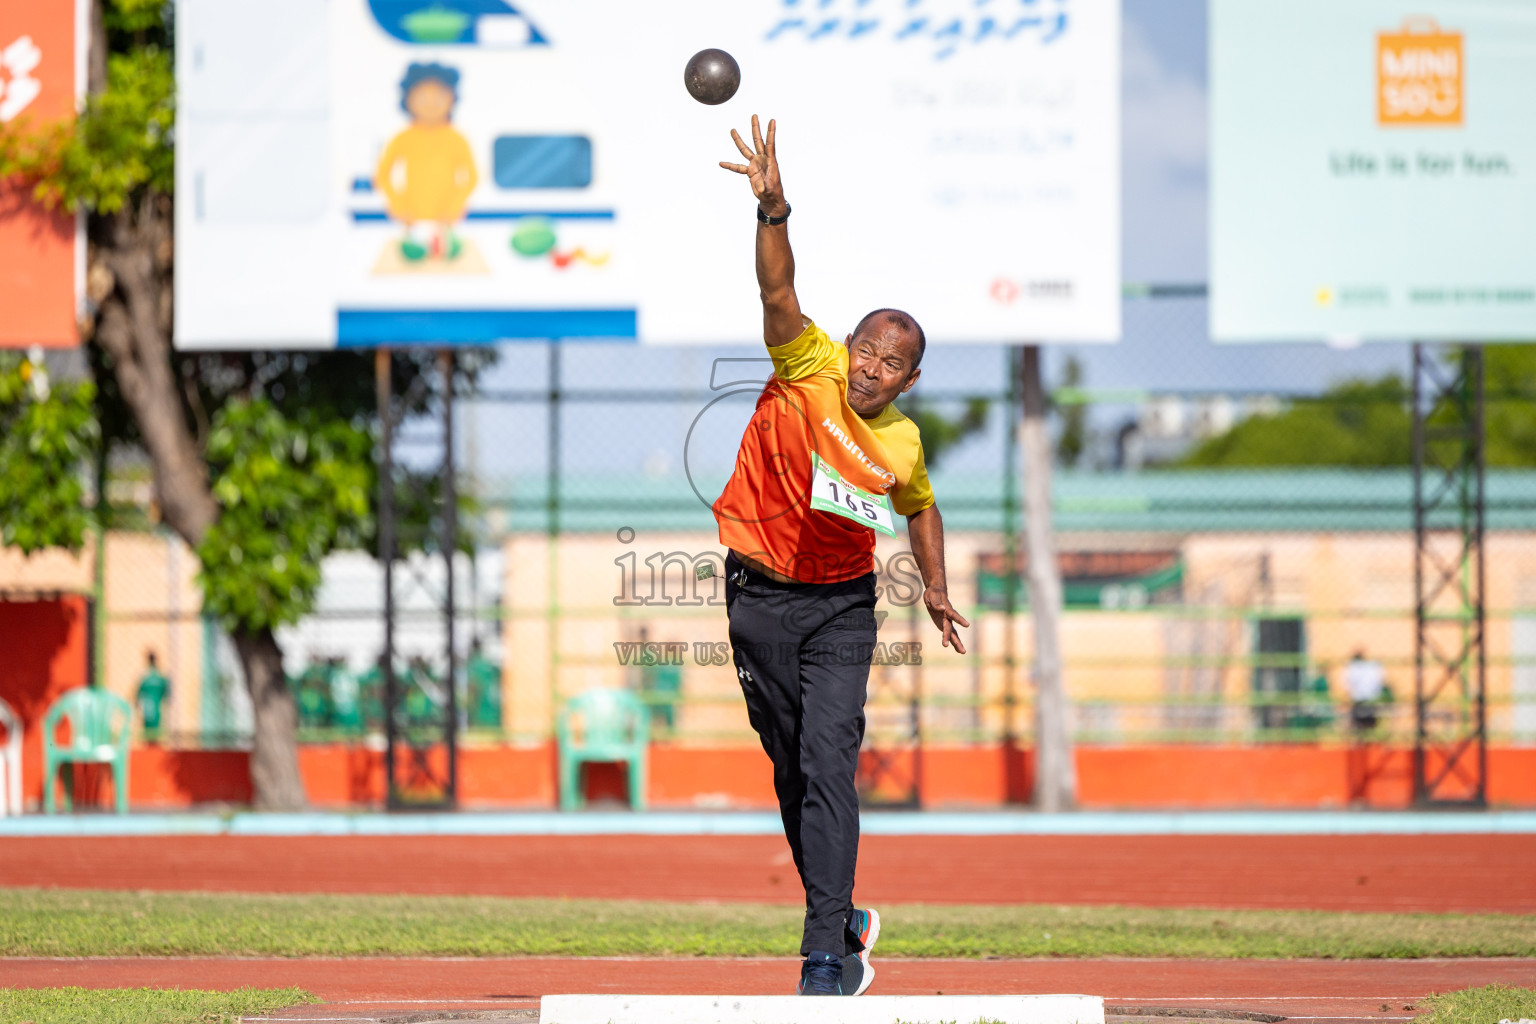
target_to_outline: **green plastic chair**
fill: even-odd
[[[64,693],[46,712],[43,725],[45,767],[44,780],[44,813],[56,813],[55,784],[61,767],[74,763],[111,765],[116,812],[127,813],[129,776],[128,760],[132,710],[127,701],[112,693],[94,688],[76,688]],[[63,779],[65,809],[73,808],[73,774],[66,772]],[[62,745],[56,740],[60,721],[68,721],[69,740]]]
[[[330,678],[331,668],[326,662],[310,662],[297,678],[288,677],[289,688],[295,695],[300,729],[323,729],[332,726],[335,711]]]
[[[501,729],[503,720],[502,707],[502,680],[500,667],[479,653],[473,653],[468,659],[465,667],[467,718],[469,728],[486,729]]]
[[[361,702],[361,688],[357,679],[339,659],[328,662],[328,681],[334,715],[334,725],[345,736],[361,736],[365,731]]]
[[[562,810],[573,810],[585,804],[581,766],[593,762],[616,762],[626,764],[631,807],[643,811],[646,806],[647,757],[649,738],[647,707],[634,693],[620,690],[594,689],[570,699],[561,710],[557,720],[560,781],[560,802]]]
[[[668,731],[675,729],[676,706],[681,688],[682,669],[679,665],[657,664],[654,656],[647,656],[649,660],[643,662],[640,672],[642,690],[646,697],[653,723],[661,722]]]

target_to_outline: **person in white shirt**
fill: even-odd
[[[1373,659],[1368,659],[1363,650],[1356,650],[1344,669],[1344,683],[1351,700],[1351,724],[1357,732],[1368,732],[1378,725],[1379,706],[1386,692],[1385,677],[1383,666]]]

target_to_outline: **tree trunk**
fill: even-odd
[[[135,209],[128,207],[92,221],[88,298],[99,307],[95,316],[85,318],[83,333],[107,352],[118,387],[132,412],[151,462],[156,496],[164,522],[195,550],[220,512],[210,490],[206,464],[188,425],[172,362],[171,348],[173,265],[172,199],[150,192]],[[256,734],[250,771],[257,808],[298,809],[305,803],[297,766],[296,705],[283,677],[281,652],[269,630],[237,633],[234,638],[254,708]],[[104,23],[103,0],[90,0],[87,88],[94,95],[106,89],[108,48]]]
[[[256,810],[290,811],[303,809],[307,803],[296,757],[295,735],[297,724],[296,703],[284,676],[281,651],[271,630],[237,630],[231,635],[241,659],[253,706],[254,742],[250,762],[250,772]]]
[[[1034,630],[1034,679],[1036,686],[1036,768],[1035,803],[1041,811],[1054,812],[1070,809],[1076,805],[1076,785],[1070,709],[1063,678],[1059,628],[1063,595],[1052,522],[1051,449],[1046,420],[1047,405],[1041,377],[1039,346],[1025,346],[1022,363],[1023,420],[1021,430],[1029,598]]]
[[[171,338],[171,202],[169,197],[149,195],[135,211],[125,208],[113,216],[92,254],[91,278],[103,296],[93,338],[108,355],[120,392],[131,410],[152,466],[156,497],[163,521],[195,550],[220,512],[209,485],[206,463],[191,431],[172,362]],[[269,630],[237,632],[233,635],[255,711],[255,745],[250,768],[257,808],[293,810],[304,807],[305,800],[297,763],[295,701],[283,677],[281,650]]]

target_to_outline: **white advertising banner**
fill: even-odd
[[[269,348],[476,343],[519,338],[617,338],[659,343],[737,343],[757,340],[762,325],[752,264],[755,203],[745,179],[717,166],[738,156],[728,131],[747,133],[751,114],[775,118],[803,308],[838,334],[871,308],[894,305],[914,313],[934,341],[1115,340],[1119,333],[1119,12],[1114,0],[552,0],[208,0],[179,0],[176,344],[183,348]],[[706,46],[729,50],[743,70],[740,92],[719,107],[694,102],[682,85],[686,59]]]
[[[1536,338],[1536,67],[1536,4],[1523,0],[1294,0],[1283,3],[1212,0],[1210,7],[1211,85],[1211,302],[1213,338],[1229,342],[1302,339],[1508,341]]]

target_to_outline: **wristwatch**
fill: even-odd
[[[782,216],[769,216],[760,205],[756,208],[757,218],[760,222],[766,225],[773,226],[781,225],[787,221],[792,211],[792,207],[786,203],[785,212]]]

